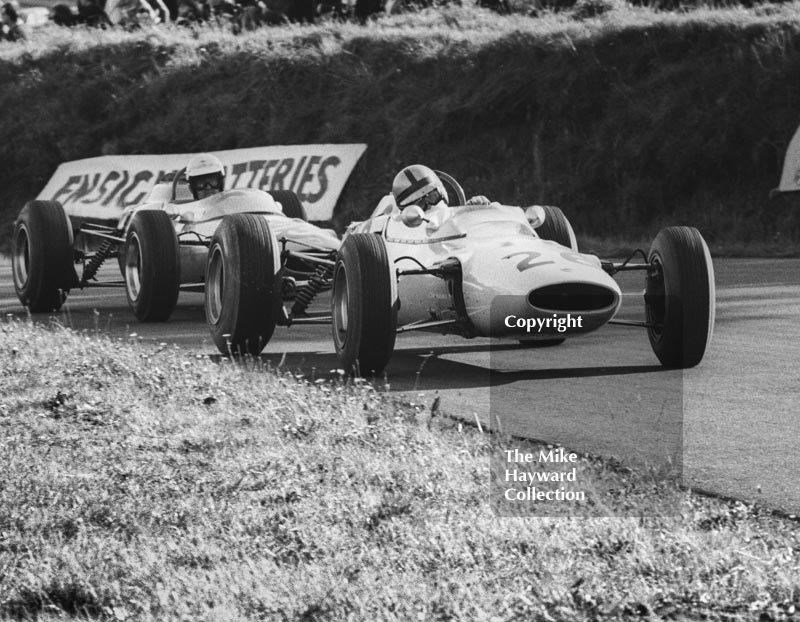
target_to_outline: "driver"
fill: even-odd
[[[392,194],[398,207],[402,209],[409,205],[417,205],[426,211],[432,208],[448,205],[448,195],[443,183],[439,177],[433,170],[426,166],[417,164],[404,167],[395,177],[392,186]],[[467,205],[484,204],[490,203],[486,196],[477,195],[470,198],[466,203]]]
[[[222,192],[224,188],[225,172],[222,162],[214,155],[204,153],[194,156],[188,163],[185,174],[195,200],[203,199],[209,196]]]

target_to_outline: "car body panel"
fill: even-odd
[[[159,184],[153,190],[144,204],[126,210],[120,219],[118,226],[119,230],[126,230],[134,213],[141,210],[164,210],[172,217],[180,244],[181,283],[199,283],[204,281],[208,248],[201,241],[208,242],[224,216],[242,213],[260,214],[267,219],[271,232],[277,241],[286,239],[285,249],[302,252],[310,248],[333,251],[339,248],[340,241],[334,230],[322,228],[297,218],[289,218],[285,216],[281,205],[267,192],[250,188],[227,190],[199,200],[186,200],[185,185],[179,183],[175,188],[177,200],[172,202],[172,184]],[[279,254],[282,249],[277,244],[274,249],[276,266],[280,266]]]
[[[576,292],[589,291],[600,295],[591,299],[595,308],[571,309],[572,313],[583,316],[583,325],[558,336],[571,336],[591,332],[613,318],[621,303],[620,287],[603,269],[600,260],[595,256],[576,252],[555,242],[541,239],[528,222],[522,209],[495,203],[449,207],[441,203],[424,214],[427,222],[415,227],[406,226],[399,208],[386,205],[374,211],[379,216],[351,225],[347,232],[372,232],[382,234],[390,259],[398,270],[399,325],[458,318],[460,305],[476,336],[520,336],[520,330],[505,326],[503,318],[513,315],[528,318],[551,318],[565,310],[532,306],[528,295],[543,288],[559,288]],[[432,269],[452,265],[455,260],[459,263],[461,275],[457,293],[445,277],[427,274],[401,274],[408,270]],[[552,333],[543,332],[529,335],[531,339],[552,339]]]

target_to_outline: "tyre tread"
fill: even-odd
[[[137,319],[143,322],[160,322],[168,320],[177,304],[180,288],[180,263],[179,244],[172,222],[167,213],[159,210],[142,210],[133,215],[128,231],[128,236],[132,230],[138,234],[142,257],[139,298],[134,300],[126,289],[129,303]]]
[[[224,218],[212,238],[211,248],[219,244],[225,257],[226,270],[223,276],[223,299],[220,321],[215,325],[211,320],[207,301],[206,310],[209,328],[218,350],[224,354],[259,354],[270,340],[274,332],[281,302],[276,284],[272,234],[265,218],[252,214],[235,214]]]
[[[674,226],[662,229],[653,241],[648,258],[652,258],[657,253],[664,263],[665,279],[665,319],[663,332],[660,340],[652,329],[648,331],[653,350],[663,365],[672,368],[688,368],[696,366],[702,359],[712,337],[715,311],[713,265],[702,237],[696,227]]]
[[[554,241],[559,244],[568,248],[575,252],[579,252],[575,235],[571,225],[561,209],[559,207],[546,205],[542,207],[545,213],[545,221],[536,229],[537,233],[541,239]]]
[[[298,218],[308,222],[307,213],[297,194],[290,190],[271,190],[269,193],[275,201],[281,203],[284,215],[290,218]]]
[[[58,311],[61,307],[69,291],[76,281],[73,259],[73,233],[69,218],[60,202],[34,200],[25,204],[15,223],[13,243],[16,244],[17,232],[20,226],[24,223],[28,230],[30,259],[27,284],[20,284],[15,280],[15,289],[20,300],[32,313]],[[12,258],[17,254],[12,252]]]
[[[349,334],[344,347],[340,348],[337,342],[337,353],[348,372],[356,363],[362,375],[382,372],[392,355],[396,336],[397,306],[394,300],[389,265],[388,253],[382,238],[374,233],[356,233],[347,237],[340,250],[340,261],[344,262],[348,271],[348,288],[355,288],[354,296],[359,303],[354,316],[350,318],[351,325],[357,326],[358,334]]]

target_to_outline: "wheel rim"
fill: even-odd
[[[663,265],[660,256],[654,255],[650,262],[655,271],[652,276],[648,275],[646,290],[646,303],[645,307],[646,317],[646,322],[656,324],[648,328],[652,338],[657,341],[661,340],[663,333],[663,326],[666,310],[666,292]]]
[[[27,228],[21,224],[17,230],[15,242],[14,246],[13,265],[14,278],[18,287],[23,288],[27,285],[29,275],[30,253],[30,244]]]
[[[338,264],[333,286],[333,316],[334,334],[338,345],[341,346],[346,342],[349,320],[348,315],[348,307],[349,295],[348,282],[346,270],[343,264]]]
[[[125,255],[125,277],[126,287],[131,300],[137,300],[140,294],[141,288],[141,278],[142,256],[140,242],[137,234],[133,231],[129,236],[127,241]]]
[[[222,251],[219,245],[215,245],[210,252],[210,257],[208,265],[208,272],[206,292],[206,296],[209,320],[214,324],[218,324],[222,311],[224,279],[224,259]]]

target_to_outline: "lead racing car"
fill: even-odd
[[[71,218],[57,201],[29,201],[16,219],[12,241],[12,270],[15,288],[20,301],[32,312],[58,311],[72,290],[96,287],[124,287],[129,305],[138,321],[167,321],[175,307],[180,291],[206,291],[205,307],[213,338],[220,351],[260,351],[273,332],[253,308],[283,299],[294,299],[298,317],[304,314],[304,303],[327,284],[318,275],[330,270],[321,263],[337,251],[340,241],[335,232],[308,223],[298,197],[292,191],[264,191],[248,188],[228,190],[196,201],[181,170],[170,183],[157,183],[143,204],[125,209],[115,226]],[[99,281],[95,278],[102,263],[116,257],[123,280]],[[244,282],[244,298],[240,291],[240,282]]]
[[[658,232],[647,254],[639,250],[619,264],[579,252],[573,230],[560,208],[536,205],[527,209],[490,203],[466,205],[464,192],[453,178],[437,170],[458,206],[441,205],[424,212],[417,204],[399,208],[388,194],[367,221],[352,224],[344,236],[334,267],[332,290],[332,319],[335,348],[342,367],[365,374],[381,372],[392,356],[397,332],[424,330],[467,337],[508,337],[532,345],[557,345],[569,337],[587,333],[611,323],[645,327],[654,353],[666,368],[688,368],[699,364],[711,340],[715,315],[715,288],[713,267],[708,247],[695,227],[668,227]],[[634,269],[644,275],[645,318],[639,322],[613,319],[621,305],[621,291],[613,275]],[[632,262],[640,254],[642,261]]]

